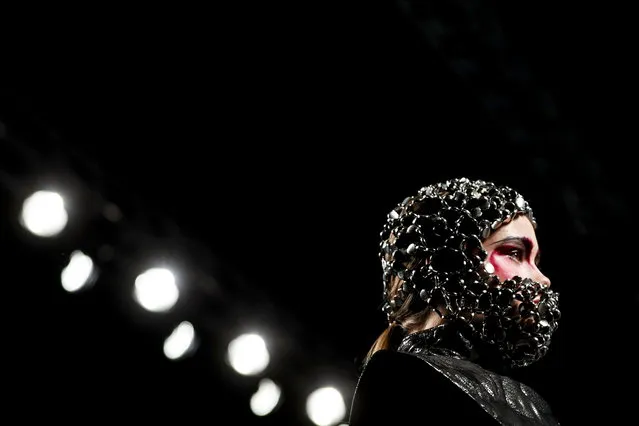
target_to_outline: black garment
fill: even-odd
[[[490,360],[480,357],[475,347],[459,333],[440,327],[409,335],[402,342],[397,351],[382,350],[375,353],[365,366],[356,388],[350,414],[350,426],[444,424],[495,425],[558,425],[547,403],[529,386],[480,366]]]

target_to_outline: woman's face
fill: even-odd
[[[519,216],[512,221],[499,228],[482,243],[487,253],[486,262],[491,264],[494,268],[494,273],[502,282],[517,276],[524,278],[529,278],[547,287],[551,284],[549,279],[539,270],[539,263],[540,253],[535,231],[529,219],[524,216]]]

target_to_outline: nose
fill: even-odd
[[[547,288],[551,286],[551,282],[550,279],[539,270],[538,267],[534,266],[535,272],[534,276],[534,280],[538,282]]]

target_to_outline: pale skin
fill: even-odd
[[[539,270],[539,246],[533,226],[529,219],[524,216],[519,216],[512,221],[499,228],[482,243],[487,253],[486,261],[494,267],[495,273],[501,281],[511,279],[515,276],[532,279],[547,287],[551,285],[550,280]]]
[[[517,276],[524,278],[529,278],[547,287],[551,285],[549,278],[542,273],[539,267],[540,252],[535,230],[529,219],[525,216],[518,216],[509,223],[500,227],[483,242],[483,246],[487,253],[486,263],[492,265],[495,274],[502,282]],[[441,324],[442,320],[437,313],[433,312],[427,319],[424,330]],[[538,302],[538,298],[533,301]]]

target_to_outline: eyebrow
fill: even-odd
[[[530,253],[533,247],[533,243],[531,239],[527,237],[510,236],[494,242],[491,244],[491,246],[506,242],[514,242],[512,241],[518,242],[523,245],[525,249]],[[539,265],[540,261],[541,251],[542,250],[538,249],[534,260],[536,265]]]

